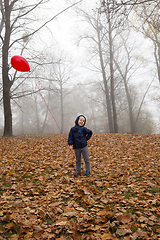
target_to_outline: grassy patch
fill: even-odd
[[[131,229],[133,233],[137,231],[138,229],[135,225],[131,225]]]
[[[160,193],[160,187],[154,187],[149,189],[148,188],[148,192],[153,194],[158,193]]]
[[[132,207],[130,208],[125,212],[128,213],[134,214],[138,211],[137,208]]]
[[[43,221],[45,223],[48,225],[52,224],[53,222],[54,221],[50,218],[44,218]]]
[[[123,193],[123,196],[127,199],[131,198],[132,197],[136,197],[138,195],[134,192],[131,192],[127,191]]]

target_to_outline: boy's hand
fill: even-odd
[[[71,145],[69,145],[70,150],[73,150],[73,146]]]

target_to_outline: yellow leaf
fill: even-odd
[[[78,183],[82,183],[82,181],[80,180],[75,181]]]
[[[109,233],[104,233],[104,234],[100,236],[102,240],[112,240],[113,238],[111,234]]]
[[[105,187],[110,187],[110,185],[107,181],[105,184]]]
[[[25,238],[29,238],[32,237],[33,233],[34,232],[28,232],[25,236]]]
[[[4,212],[2,211],[0,211],[0,216],[1,218],[4,214]]]

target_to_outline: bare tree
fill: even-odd
[[[108,29],[109,47],[109,57],[110,73],[111,91],[111,99],[113,114],[114,132],[117,133],[118,131],[117,116],[115,100],[115,87],[114,70],[114,65],[113,67],[114,61],[114,55],[113,44],[114,46],[113,39],[112,34],[113,34],[115,19],[114,19],[112,14],[111,13],[112,4],[111,6],[110,1],[107,0],[106,3],[106,9],[105,13],[108,21],[107,20],[108,25]]]
[[[157,2],[155,2],[151,5],[149,7],[147,3],[144,3],[139,6],[140,7],[134,8],[134,9],[137,14],[139,22],[138,23],[139,27],[135,26],[137,30],[144,34],[144,35],[152,41],[154,48],[154,53],[155,61],[157,69],[158,79],[160,83],[160,12],[159,14],[160,5],[159,1]],[[140,26],[141,24],[141,28]]]
[[[104,48],[104,39],[106,39],[106,35],[108,36],[109,31],[106,27],[104,31],[104,27],[101,22],[101,16],[99,12],[95,11],[93,15],[88,13],[84,10],[80,10],[83,15],[84,16],[86,21],[91,25],[94,30],[94,33],[87,33],[80,37],[80,41],[83,39],[88,39],[86,40],[91,41],[94,43],[93,50],[94,55],[95,53],[95,49],[97,49],[96,53],[99,57],[100,63],[100,71],[102,75],[104,90],[106,101],[107,110],[109,126],[110,132],[117,132],[118,128],[116,116],[116,112],[114,95],[114,91],[113,74],[113,63],[112,58],[113,60],[112,43],[112,37],[110,33],[110,37],[109,42],[112,44],[106,44],[110,46],[109,50],[106,55]],[[107,69],[108,62],[110,62],[110,74],[108,74],[106,69]],[[109,84],[109,80],[110,78],[110,83],[112,82],[112,83],[113,84]],[[110,55],[111,57],[111,62],[110,59]],[[113,91],[111,94],[112,89]]]
[[[38,26],[38,24],[33,24],[33,23],[38,23],[36,16],[33,15],[34,11],[41,6],[50,0],[40,0],[35,3],[34,2],[30,3],[25,2],[16,0],[0,0],[1,21],[0,24],[0,36],[2,43],[2,68],[3,90],[3,96],[4,118],[4,131],[3,136],[10,136],[13,134],[12,125],[11,95],[11,88],[14,83],[16,78],[16,73],[12,78],[10,74],[9,57],[14,46],[18,46],[21,51],[24,47],[24,38],[27,39],[34,35],[41,29],[54,19],[60,14],[75,5],[82,1],[79,1],[71,5],[56,15],[55,15],[48,20],[43,23],[42,25]],[[29,30],[27,34],[23,34],[27,31],[25,30]]]
[[[137,132],[136,131],[136,125],[138,121],[140,115],[138,114],[142,111],[142,107],[144,104],[144,100],[149,90],[148,87],[146,91],[140,102],[140,106],[136,101],[137,106],[135,108],[134,101],[132,94],[132,86],[129,82],[137,71],[141,66],[142,62],[134,58],[131,50],[135,50],[135,44],[131,48],[132,37],[127,36],[130,32],[132,30],[127,27],[130,25],[121,25],[121,21],[122,17],[119,13],[112,12],[113,6],[111,1],[105,1],[106,7],[104,14],[100,7],[99,12],[93,11],[90,15],[86,10],[80,11],[90,25],[94,31],[88,32],[79,39],[87,39],[89,43],[89,48],[92,49],[92,54],[93,54],[90,58],[91,61],[93,57],[99,56],[100,62],[100,70],[102,74],[103,84],[102,88],[105,94],[108,117],[108,123],[110,132],[118,132],[118,126],[117,122],[121,122],[123,107],[121,107],[121,112],[119,111],[120,105],[124,105],[125,101],[125,106],[128,111],[129,112],[125,111],[125,115],[127,120],[129,117],[129,126],[127,130],[133,133]],[[93,71],[98,71],[97,60]],[[121,99],[121,102],[118,100]]]
[[[98,50],[100,61],[101,68],[103,80],[104,86],[105,91],[106,101],[108,116],[109,125],[110,133],[114,132],[113,124],[112,111],[110,97],[110,93],[107,81],[106,71],[104,61],[103,51],[102,48],[102,41],[104,36],[102,34],[102,38],[101,35],[101,29],[100,31],[101,27],[98,25],[102,23],[99,23],[99,19],[96,24],[96,28],[98,40],[97,42],[98,46]],[[111,65],[111,71],[112,69],[112,63]],[[113,85],[112,86],[113,88]]]
[[[62,134],[64,131],[64,125],[65,113],[67,108],[65,105],[65,100],[68,95],[72,92],[72,87],[70,83],[69,85],[69,81],[71,77],[73,74],[72,75],[71,61],[66,58],[62,56],[59,61],[57,61],[57,64],[55,64],[51,72],[53,80],[52,79],[51,91],[54,91],[57,95],[60,103],[59,108],[60,117],[61,123],[61,128]],[[60,54],[62,55],[62,53]]]

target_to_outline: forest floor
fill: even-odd
[[[129,240],[160,239],[160,135],[113,134],[94,134],[88,143],[90,159],[92,171],[90,177],[85,177],[85,168],[84,161],[82,161],[82,170],[81,175],[74,177],[75,167],[75,160],[74,153],[70,151],[68,146],[64,139],[61,135],[32,135],[16,136],[8,138],[0,137],[0,239],[9,239],[13,240],[22,239],[30,240],[31,239],[40,239],[79,240],[83,239],[90,240],[114,240],[118,239]]]

